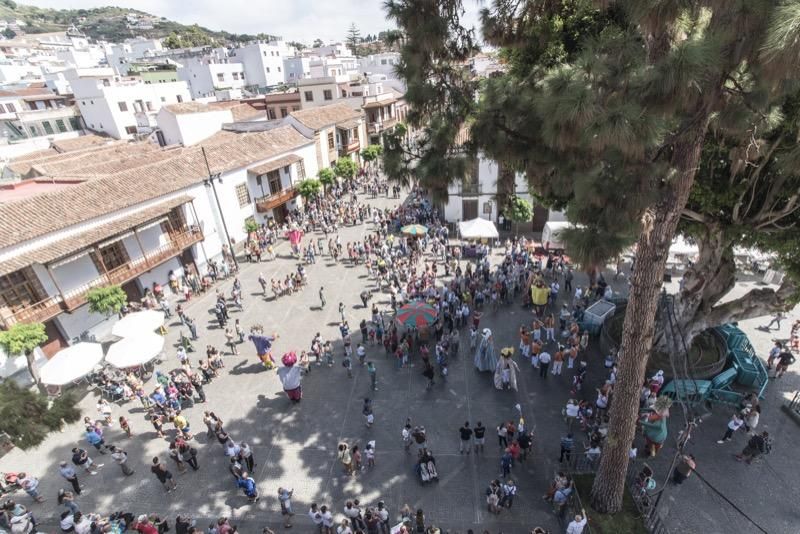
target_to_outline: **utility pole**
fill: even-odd
[[[236,268],[238,271],[239,266],[230,236],[228,230],[224,214],[222,210],[221,206],[215,185],[215,180],[221,180],[221,173],[212,173],[210,167],[204,147],[200,147],[208,173],[208,178],[204,180],[204,185],[211,186],[214,196],[216,204],[222,223],[227,245]]]

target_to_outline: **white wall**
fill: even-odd
[[[287,83],[293,82],[311,76],[310,63],[310,59],[305,57],[292,57],[283,59],[284,81]]]
[[[88,254],[84,255],[76,259],[52,268],[53,275],[58,285],[64,293],[68,293],[73,290],[98,278],[100,274]]]
[[[233,122],[233,116],[230,110],[223,109],[201,113],[195,113],[175,114],[166,109],[161,109],[157,115],[157,122],[163,133],[167,145],[180,144],[188,146],[198,143],[220,131],[223,124]]]
[[[183,267],[179,260],[179,256],[165,262],[149,271],[144,273],[137,278],[137,282],[142,293],[147,288],[152,289],[154,282],[158,282],[161,286],[167,287],[169,278],[169,272],[174,271],[179,278],[183,275]]]
[[[285,42],[281,41],[266,43],[252,43],[232,51],[231,57],[244,65],[247,86],[256,86],[260,88],[279,85],[284,82],[283,59],[290,56],[291,52]]]

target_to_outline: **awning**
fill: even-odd
[[[257,176],[267,174],[267,173],[287,166],[297,162],[302,161],[301,157],[293,154],[291,155],[285,156],[251,168],[247,171]]]
[[[174,208],[192,201],[193,197],[185,194],[114,221],[28,251],[24,251],[5,261],[0,262],[0,275],[10,273],[35,263],[44,264],[74,255],[79,257],[83,250],[100,242],[117,236],[138,226],[160,217],[167,213]]]
[[[376,108],[391,105],[397,101],[394,97],[390,99],[381,100],[369,102],[363,105],[361,109],[365,109]]]
[[[493,222],[480,218],[467,221],[459,222],[459,231],[462,238],[467,239],[494,238],[498,238],[499,234]]]

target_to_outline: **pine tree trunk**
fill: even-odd
[[[621,346],[619,353],[617,381],[614,390],[607,438],[591,494],[591,505],[600,513],[616,513],[621,509],[629,460],[628,451],[634,439],[639,403],[639,393],[644,380],[647,361],[653,342],[656,310],[670,245],[693,183],[708,122],[700,119],[672,147],[671,163],[676,172],[674,176],[667,178],[669,185],[664,188],[661,200],[646,212],[642,220],[642,231],[637,243],[636,268],[631,278],[631,288],[625,316]]]

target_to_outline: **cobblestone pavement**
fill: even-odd
[[[200,471],[177,475],[179,489],[167,496],[148,469],[152,456],[166,458],[167,442],[157,438],[136,402],[117,407],[112,416],[129,415],[135,436],[129,440],[115,427],[108,430],[106,441],[124,446],[137,473],[126,479],[108,456],[95,458],[106,464],[95,477],[79,475],[86,489],[77,501],[82,510],[108,513],[118,510],[167,515],[190,514],[203,526],[219,516],[229,516],[243,533],[258,533],[263,526],[280,527],[277,487],[294,488],[295,530],[312,531],[311,521],[302,514],[311,502],[326,504],[341,513],[345,499],[358,498],[366,505],[383,498],[393,516],[405,504],[423,508],[428,522],[453,531],[527,533],[537,524],[557,533],[561,528],[541,497],[557,467],[558,439],[564,428],[559,411],[569,396],[570,372],[543,380],[523,363],[518,393],[494,390],[491,374],[476,372],[464,332],[460,359],[451,363],[449,379],[427,392],[419,365],[399,370],[382,349],[368,348],[368,356],[378,367],[378,392],[371,392],[366,369],[356,366],[352,380],[338,362],[332,368],[314,366],[304,381],[304,400],[297,406],[287,400],[274,373],[263,370],[250,343],[239,345],[239,356],[228,355],[222,375],[205,388],[208,402],[186,410],[199,452]],[[359,292],[370,283],[364,267],[333,263],[326,255],[308,268],[310,286],[300,293],[274,301],[262,298],[257,280],[260,271],[268,278],[286,275],[297,267],[285,244],[278,248],[278,259],[256,265],[243,262],[240,277],[245,298],[244,311],[231,313],[246,327],[256,322],[281,334],[273,352],[278,356],[291,349],[307,349],[316,331],[326,339],[338,340],[338,302],[343,302],[357,342],[357,324],[370,313],[360,305]],[[798,384],[794,371],[770,388],[762,426],[777,434],[776,451],[761,465],[743,466],[729,456],[744,442],[744,436],[736,436],[736,443],[718,447],[714,442],[723,431],[727,414],[717,413],[696,432],[692,447],[702,473],[772,533],[794,533],[797,460],[789,446],[798,431],[777,409],[784,392]],[[465,420],[492,428],[515,415],[514,404],[520,403],[527,423],[535,432],[533,459],[514,467],[512,475],[520,489],[513,508],[496,517],[487,514],[483,493],[488,481],[498,476],[500,451],[489,430],[485,455],[459,455],[457,430]],[[12,451],[0,460],[0,470],[28,470],[39,476],[46,503],[30,507],[48,526],[59,510],[55,502],[58,488],[68,486],[58,475],[58,464],[76,444],[88,449],[77,423],[53,435],[34,451]],[[756,532],[694,478],[678,489],[668,488],[664,501],[669,521],[683,532]],[[250,505],[235,487],[219,444],[205,438],[202,410],[215,410],[234,439],[252,444],[256,459],[255,476],[262,500]],[[413,472],[413,459],[403,450],[400,432],[406,418],[425,426],[440,475],[439,483],[422,486]],[[481,325],[493,329],[498,347],[518,344],[517,328],[531,316],[516,303],[484,315]],[[347,478],[336,461],[335,447],[341,440],[362,445],[373,438],[377,444],[376,467]],[[223,349],[224,338],[211,313],[213,294],[193,299],[185,308],[200,326],[194,362],[208,343]],[[171,323],[162,371],[178,366],[174,348],[180,329],[178,323]],[[372,396],[376,423],[368,430],[360,409],[365,396]],[[342,243],[362,238],[372,225],[345,228],[341,231]],[[603,378],[599,352],[595,346],[589,388]],[[673,450],[668,445],[653,463],[659,473],[666,471]],[[768,349],[771,335],[756,332],[752,340],[762,354]],[[673,409],[671,436],[681,427],[678,409]],[[94,398],[88,397],[81,403],[86,414],[94,414]],[[328,306],[319,309],[318,289],[324,285]],[[368,202],[383,207],[398,202],[379,198]],[[380,307],[389,308],[387,295],[375,295]],[[749,334],[759,320],[743,324]],[[625,292],[624,282],[614,282],[616,290]],[[17,499],[27,505],[31,500],[21,493]],[[788,337],[788,319],[784,324],[784,337]],[[229,293],[231,280],[221,285]]]

